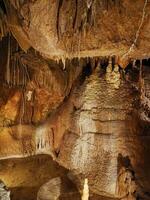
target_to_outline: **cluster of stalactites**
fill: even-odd
[[[6,16],[0,6],[0,39],[1,41],[3,37],[7,35],[8,31],[7,20]]]
[[[21,58],[18,51],[19,51],[19,47],[17,43],[15,45],[15,49],[14,47],[14,43],[11,41],[13,41],[11,36],[9,33],[8,40],[8,45],[7,60],[5,74],[5,83],[10,87],[21,87],[25,88],[28,80],[29,79],[29,75],[27,67],[21,60]]]
[[[24,2],[24,0],[10,0],[10,1],[15,8],[16,9],[20,9],[21,6]]]
[[[108,84],[109,84],[114,88],[118,90],[121,84],[121,78],[124,77],[125,77],[125,72],[127,67],[130,66],[133,68],[137,68],[139,71],[139,80],[142,85],[141,73],[142,69],[142,60],[125,59],[121,59],[120,57],[115,56],[109,57],[94,57],[78,58],[78,64],[82,66],[81,62],[82,63],[86,64],[90,64],[91,68],[91,71],[98,67],[103,68],[103,65],[106,70],[105,80],[106,80]],[[62,69],[65,70],[67,66],[68,68],[68,63],[71,62],[71,58],[61,58],[56,60],[57,64],[60,64],[61,62]]]

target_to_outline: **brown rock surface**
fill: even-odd
[[[84,179],[88,178],[91,195],[96,195],[100,198],[114,198],[124,200],[150,199],[150,171],[150,161],[149,157],[150,151],[150,79],[149,60],[143,60],[149,57],[150,48],[149,19],[150,2],[141,0],[131,1],[127,0],[111,1],[89,1],[73,0],[69,1],[65,0],[55,1],[51,0],[17,1],[7,0],[5,6],[8,26],[16,39],[9,35],[0,42],[0,57],[1,61],[0,80],[0,160],[15,158],[23,158],[41,154],[48,154],[58,163],[70,171],[70,177],[81,191]],[[29,50],[25,54],[15,41],[17,40],[23,50]],[[139,61],[137,58],[144,59]]]
[[[150,28],[150,20],[149,16],[150,10],[150,6],[148,1],[138,0],[134,1],[126,0],[117,0],[113,1],[109,0],[104,0],[100,1],[96,0],[90,2],[93,2],[89,8],[86,0],[73,0],[69,1],[65,0],[60,1],[50,0],[22,1],[18,7],[15,5],[15,1],[10,1],[17,10],[17,13],[20,17],[20,25],[28,37],[31,45],[43,55],[55,59],[64,59],[67,57],[85,57],[104,56],[115,55],[122,56],[127,53],[127,57],[140,58],[149,57],[150,47],[150,36],[149,32]]]

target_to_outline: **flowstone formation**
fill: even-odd
[[[0,180],[0,199],[3,200],[10,200],[10,192],[6,187],[4,183]]]
[[[0,28],[1,32],[0,51],[1,68],[0,73],[0,159],[21,158],[47,154],[60,165],[69,170],[68,177],[78,188],[77,198],[84,196],[82,192],[85,179],[88,184],[88,193],[85,198],[98,199],[112,199],[129,200],[150,199],[150,175],[149,171],[150,165],[150,136],[150,53],[150,6],[148,1],[138,0],[134,1],[124,0],[114,1],[110,0],[104,1],[92,0],[73,0],[69,1],[63,0],[56,1],[50,0],[8,0],[4,1],[0,0]],[[69,183],[59,177],[55,179],[46,180],[44,185],[39,187],[38,199],[51,198],[52,191],[56,194],[56,198],[65,199],[64,193],[69,193]],[[49,183],[53,187],[48,190]]]

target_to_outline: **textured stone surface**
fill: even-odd
[[[136,59],[137,57],[144,58],[149,56],[149,2],[140,0],[134,1],[93,1],[93,5],[87,5],[85,1],[55,1],[51,0],[15,1],[10,0],[12,5],[6,4],[9,26],[13,25],[24,32],[34,49],[29,49],[27,53],[22,52],[11,35],[5,38],[0,43],[0,57],[1,61],[0,81],[0,159],[23,157],[40,154],[48,154],[61,165],[70,170],[73,180],[81,191],[84,179],[88,178],[91,193],[110,198],[117,198],[128,200],[141,198],[149,200],[150,162],[149,156],[150,150],[149,144],[150,122],[150,105],[149,84],[150,74],[148,61],[138,62],[132,62],[127,66],[129,57]],[[15,37],[18,41],[23,38],[20,30]],[[78,57],[70,60],[65,58]],[[119,68],[118,63],[122,67],[127,69]],[[83,59],[79,57],[92,57]],[[108,55],[115,56],[107,58]]]
[[[8,191],[8,190],[3,182],[0,180],[0,199],[3,200],[10,200],[10,191]]]
[[[121,56],[125,54],[129,51],[129,57],[138,58],[149,57],[150,45],[149,46],[150,40],[149,32],[150,26],[150,18],[149,20],[150,7],[148,1],[138,0],[134,1],[126,0],[117,0],[113,1],[105,0],[99,1],[95,0],[89,8],[86,0],[79,0],[77,1],[73,0],[69,1],[65,0],[61,1],[49,0],[25,1],[22,3],[16,5],[15,1],[10,1],[16,9],[20,17],[20,25],[30,41],[30,44],[43,55],[47,57],[63,59],[66,57],[87,57],[100,56],[117,55]],[[129,49],[134,44],[135,46],[130,53]]]
[[[140,97],[139,93],[131,83],[122,80],[120,86],[116,89],[114,84],[107,82],[106,75],[102,69],[96,68],[90,76],[86,78],[84,82],[79,81],[75,88],[73,89],[69,98],[42,124],[37,126],[21,124],[7,128],[5,126],[1,131],[0,139],[1,147],[1,158],[12,157],[21,157],[33,154],[38,154],[43,153],[50,154],[57,162],[74,172],[79,180],[85,177],[88,177],[91,191],[100,195],[115,197],[121,197],[128,194],[131,184],[122,183],[123,178],[119,178],[119,173],[126,177],[126,169],[128,174],[134,172],[134,177],[130,176],[129,180],[133,179],[136,186],[136,195],[143,195],[145,191],[149,191],[149,151],[149,125],[145,130],[145,125],[141,124],[138,109]]]

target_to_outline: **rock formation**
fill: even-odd
[[[3,200],[10,200],[10,191],[8,191],[8,190],[3,182],[0,180],[0,199]]]
[[[91,195],[95,194],[109,198],[117,198],[123,200],[150,199],[149,187],[150,175],[149,171],[150,163],[149,157],[150,149],[149,141],[150,125],[150,28],[150,5],[148,0],[138,0],[134,1],[124,0],[104,0],[100,1],[96,0],[89,1],[85,0],[55,0],[8,0],[4,1],[0,0],[0,31],[1,29],[0,56],[1,64],[0,79],[0,159],[21,158],[41,154],[48,154],[60,165],[69,170],[73,181],[81,192],[83,182],[87,177]]]

